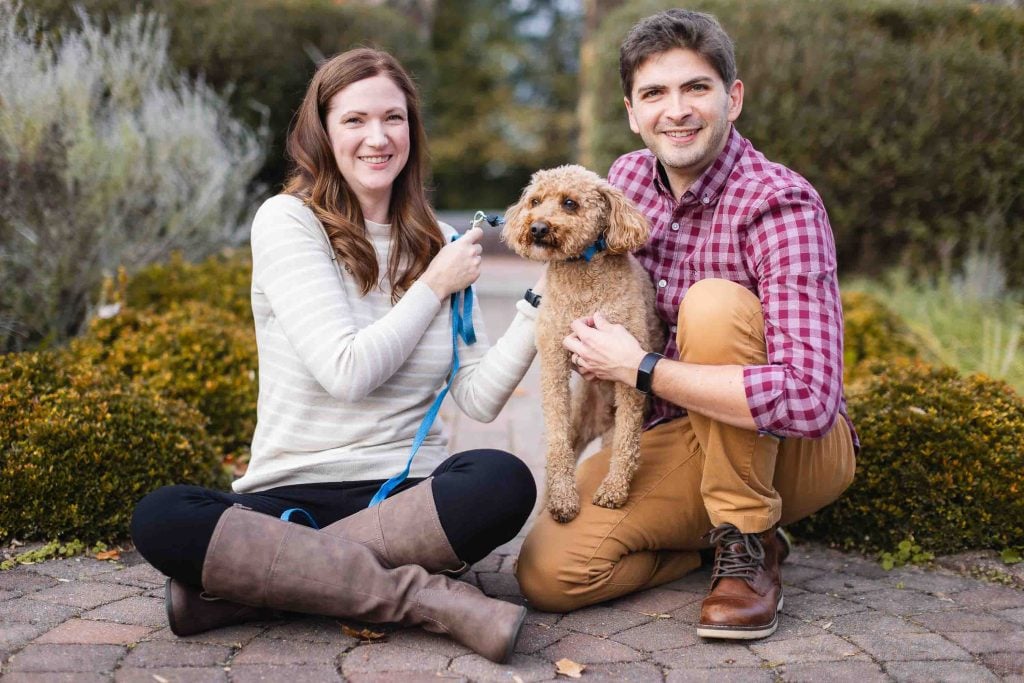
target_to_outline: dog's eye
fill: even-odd
[[[532,198],[530,201],[530,206],[533,207],[539,206],[541,203],[540,199],[536,198]]]
[[[577,202],[570,198],[564,198],[562,204],[563,208],[569,211],[575,211],[578,207]]]

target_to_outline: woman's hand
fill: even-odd
[[[465,289],[479,278],[481,270],[482,254],[482,247],[479,243],[483,235],[483,230],[479,228],[471,228],[459,238],[442,248],[427,267],[421,278],[431,288],[442,302],[453,292]]]

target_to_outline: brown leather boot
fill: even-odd
[[[773,528],[760,533],[743,534],[731,524],[722,524],[711,531],[711,542],[717,546],[710,595],[703,600],[697,634],[704,638],[749,639],[764,638],[774,633],[778,625],[778,610],[784,605],[779,562],[782,545]]]
[[[473,585],[429,573],[416,564],[387,569],[372,551],[361,544],[234,505],[221,515],[209,545],[203,567],[202,583],[209,593],[251,606],[354,619],[374,623],[386,622],[422,626],[425,630],[446,634],[485,657],[499,663],[506,661],[511,654],[526,612],[524,607],[487,597]]]
[[[441,573],[457,577],[470,568],[455,553],[441,525],[432,493],[431,478],[422,482],[382,501],[376,506],[359,511],[324,528],[322,532],[360,543],[374,551],[384,566],[389,568],[412,564],[420,565],[430,573]]]
[[[215,597],[173,579],[168,579],[165,584],[165,606],[171,631],[178,636],[188,636],[214,629],[248,622],[279,618],[279,614],[272,610],[256,608]]]

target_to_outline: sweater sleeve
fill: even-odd
[[[517,304],[518,312],[503,336],[492,346],[488,346],[480,306],[475,306],[473,312],[473,322],[477,335],[477,343],[468,347],[459,339],[460,368],[452,384],[451,393],[456,403],[469,417],[482,422],[490,422],[498,415],[529,368],[536,354],[535,335],[536,309],[521,299]]]
[[[265,295],[280,328],[302,362],[323,388],[334,398],[350,402],[360,401],[390,378],[409,356],[439,310],[440,303],[430,288],[422,282],[415,283],[389,312],[376,321],[360,329],[355,324],[346,290],[325,233],[316,216],[295,197],[280,195],[265,202],[255,216],[251,236],[253,259],[253,289]]]

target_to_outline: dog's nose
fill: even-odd
[[[536,239],[546,236],[549,232],[550,229],[548,224],[542,221],[536,221],[531,224],[530,228],[531,236]]]

